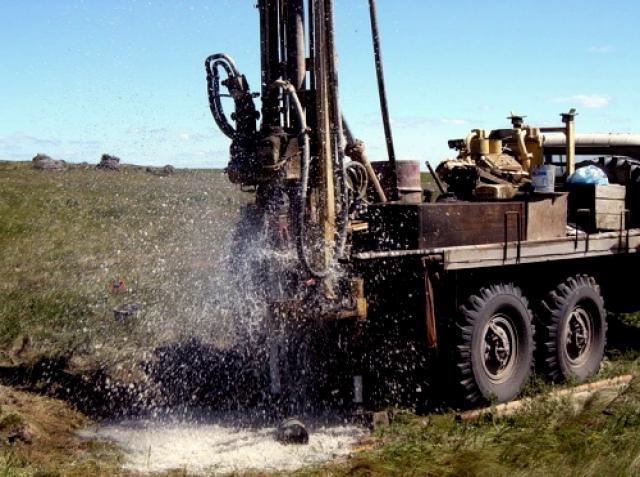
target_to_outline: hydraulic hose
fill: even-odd
[[[313,277],[321,279],[329,275],[329,267],[322,270],[317,270],[310,264],[306,255],[304,242],[305,234],[305,207],[307,196],[310,166],[310,147],[309,132],[302,106],[294,86],[288,81],[277,80],[273,84],[274,87],[282,88],[283,92],[288,95],[293,105],[295,113],[299,125],[298,140],[302,145],[301,158],[301,180],[297,206],[296,223],[298,231],[296,238],[296,247],[298,258],[306,272]]]
[[[223,133],[230,138],[234,138],[236,134],[236,130],[231,124],[224,113],[221,100],[220,89],[220,78],[219,69],[223,68],[228,78],[235,78],[241,76],[233,59],[227,55],[219,53],[209,56],[205,61],[205,67],[207,74],[208,95],[210,108],[215,122]]]
[[[387,199],[386,195],[374,170],[367,156],[365,147],[363,142],[355,138],[343,114],[342,121],[344,134],[347,143],[346,154],[350,156],[352,160],[364,166],[367,172],[368,179],[373,186],[380,201],[381,202],[386,203]]]

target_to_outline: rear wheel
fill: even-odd
[[[477,294],[472,295],[460,309],[460,321],[457,328],[455,359],[458,381],[465,403],[478,404],[493,400],[500,402],[507,401],[516,397],[530,376],[534,349],[532,320],[527,301],[522,294],[520,289],[511,284],[500,284],[481,289]]]
[[[606,317],[603,300],[600,294],[599,288],[594,278],[584,275],[579,275],[568,279],[556,287],[544,300],[539,318],[541,326],[538,360],[539,366],[545,375],[555,381],[570,379],[582,380],[596,374],[603,358],[606,341]]]

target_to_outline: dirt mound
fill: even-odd
[[[83,426],[88,422],[82,415],[71,409],[62,402],[20,391],[0,385],[0,440],[9,443],[21,442],[27,444],[41,445],[44,441],[69,440],[73,439],[73,431]]]
[[[151,360],[139,363],[126,372],[120,373],[111,368],[88,370],[75,369],[70,356],[62,356],[55,358],[43,358],[33,363],[0,365],[0,383],[64,400],[83,413],[97,419],[138,415],[155,410],[179,406],[205,407],[217,410],[242,409],[269,407],[268,398],[265,392],[268,386],[265,362],[247,350],[231,349],[220,349],[193,339],[182,343],[176,343],[157,348]]]

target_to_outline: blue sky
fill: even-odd
[[[210,53],[224,51],[235,57],[254,90],[259,90],[258,16],[254,0],[167,1],[99,0],[0,0],[0,159],[28,160],[39,151],[70,161],[96,162],[102,153],[116,154],[129,163],[219,168],[226,164],[228,140],[216,130],[208,109],[203,61]],[[383,50],[397,153],[400,158],[438,161],[448,156],[447,139],[464,136],[469,129],[504,127],[510,110],[527,115],[531,124],[556,125],[559,113],[576,106],[578,132],[640,132],[640,92],[637,87],[640,69],[638,58],[640,3],[635,0],[530,2],[452,0],[447,2],[423,0],[378,0]],[[367,142],[372,159],[384,159],[384,142],[380,123],[366,0],[336,0],[337,28],[343,107],[355,134]]]

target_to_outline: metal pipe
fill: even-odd
[[[341,217],[339,225],[336,253],[339,258],[343,255],[346,244],[348,229],[348,217],[349,209],[347,187],[347,178],[344,157],[344,143],[342,119],[340,104],[337,55],[335,45],[335,28],[333,8],[333,0],[325,0],[325,27],[326,35],[325,44],[328,61],[327,65],[328,79],[331,90],[330,99],[330,125],[334,158],[337,162],[339,184],[342,192]]]
[[[286,5],[287,11],[287,69],[288,79],[293,85],[296,91],[301,91],[304,85],[306,72],[305,24],[304,23],[304,0],[289,0]]]
[[[391,258],[409,257],[416,256],[428,256],[432,257],[434,261],[441,262],[444,260],[444,254],[445,250],[442,248],[436,248],[432,249],[423,249],[401,250],[397,250],[365,252],[354,253],[351,258],[355,260],[373,260]]]
[[[269,60],[268,52],[269,50],[269,15],[268,6],[265,0],[262,0],[258,2],[260,29],[260,42],[261,64],[261,94],[262,98],[266,97],[268,85],[270,84],[268,80]]]
[[[315,62],[316,55],[315,34],[315,24],[314,11],[313,4],[314,0],[308,0],[307,8],[308,34],[309,56],[311,62]],[[309,71],[309,86],[310,90],[315,91],[315,68],[312,66],[310,66]],[[308,103],[307,107],[308,109],[310,105]]]
[[[389,163],[390,163],[392,188],[391,193],[391,200],[398,200],[398,183],[395,152],[389,116],[382,60],[377,15],[376,4],[375,0],[369,0],[371,27],[376,69],[381,110]]]
[[[566,126],[566,130],[565,134],[566,138],[566,172],[568,177],[575,172],[575,114],[572,112],[562,115],[562,119]]]
[[[280,121],[280,115],[279,100],[277,91],[270,89],[270,85],[280,76],[279,67],[280,63],[279,50],[278,2],[274,0],[261,0],[259,4],[260,11],[261,35],[261,59],[262,105],[262,128],[267,129],[278,126]]]
[[[335,243],[336,229],[336,220],[334,162],[331,146],[330,107],[330,85],[328,84],[326,40],[326,16],[324,0],[313,0],[314,35],[315,53],[313,64],[314,75],[315,109],[311,119],[314,123],[314,139],[315,154],[318,158],[317,176],[319,189],[318,202],[319,218],[321,225],[324,242],[324,260],[325,266],[329,266],[333,261],[334,247],[329,245]]]
[[[285,0],[276,0],[278,3],[278,11],[279,43],[279,73],[278,78],[288,79],[286,69],[281,66],[288,64],[287,51],[287,45],[288,39],[287,35],[288,27],[288,17],[285,8]],[[281,125],[286,128],[291,127],[290,120],[290,113],[289,96],[286,96],[282,99],[284,104],[280,112],[281,118]]]
[[[427,167],[435,182],[441,194],[444,195],[446,192],[444,187],[440,179],[434,170],[429,161],[426,161],[426,163]]]
[[[520,161],[522,166],[525,171],[530,172],[531,168],[531,160],[532,154],[528,152],[526,145],[525,138],[526,132],[521,129],[514,129],[513,131],[516,139]]]
[[[575,147],[577,155],[617,155],[630,157],[640,159],[640,134],[612,133],[580,133],[575,135]],[[563,154],[566,148],[566,139],[564,134],[559,135],[544,135],[544,154]],[[566,127],[562,127],[559,132],[565,133]]]

